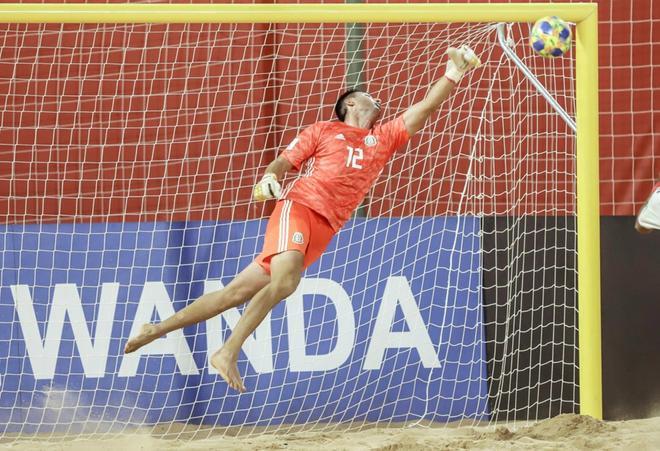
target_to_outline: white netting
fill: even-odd
[[[120,352],[131,331],[143,322],[168,316],[206,291],[225,285],[258,254],[270,204],[250,201],[251,190],[266,165],[307,125],[332,118],[332,106],[345,85],[348,52],[345,25],[2,25],[0,56],[0,156],[3,212],[0,317],[0,434],[105,434],[163,422],[171,435],[184,434],[173,422],[188,423],[188,429],[233,426],[240,432],[259,430],[287,431],[299,424],[317,428],[360,427],[366,423],[430,420],[435,422],[534,419],[577,410],[574,135],[498,47],[494,25],[367,24],[362,45],[365,87],[386,104],[385,120],[392,119],[426,94],[428,87],[444,73],[446,47],[466,42],[479,54],[485,65],[471,73],[425,128],[388,165],[367,198],[366,215],[348,222],[318,263],[309,269],[298,292],[275,310],[247,343],[239,365],[249,392],[239,396],[208,368],[207,355],[218,347],[239,318],[237,309],[168,337],[127,358]],[[509,29],[514,49],[570,114],[574,112],[573,56],[551,61],[531,55],[525,40],[530,24],[515,24]]]

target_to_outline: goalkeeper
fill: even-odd
[[[636,219],[635,227],[638,232],[643,234],[650,233],[653,229],[660,230],[660,181],[657,181],[652,190],[646,202],[640,211]]]
[[[413,105],[401,115],[387,123],[375,125],[381,114],[382,104],[366,92],[350,90],[341,95],[334,106],[338,121],[315,123],[303,131],[266,169],[265,174],[255,187],[253,195],[255,200],[278,199],[268,223],[262,253],[223,289],[202,296],[180,311],[160,323],[143,325],[140,333],[126,343],[125,352],[130,353],[171,331],[200,322],[251,300],[225,344],[211,356],[211,364],[231,388],[241,392],[246,391],[237,367],[240,349],[247,337],[253,332],[275,305],[295,291],[305,268],[319,258],[334,235],[350,217],[380,174],[392,154],[423,127],[428,118],[439,108],[467,71],[481,63],[470,47],[449,48],[446,74],[430,88],[425,99]],[[299,170],[298,178],[282,190],[278,181],[291,169]]]

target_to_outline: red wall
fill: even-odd
[[[304,124],[331,119],[334,99],[343,88],[343,29],[332,26],[282,27],[277,39],[263,33],[267,26],[234,25],[230,27],[166,25],[111,26],[100,32],[93,26],[49,26],[21,25],[0,26],[0,209],[2,222],[175,220],[184,219],[238,219],[260,217],[271,207],[249,201],[251,186],[280,147],[287,144]],[[441,134],[457,126],[456,113],[451,122],[440,119],[431,126],[437,134],[416,136],[410,152],[397,158],[372,193],[371,214],[438,214],[472,210],[503,214],[517,213],[560,214],[573,212],[571,167],[565,168],[565,159],[546,151],[557,142],[523,141],[521,151],[509,153],[506,139],[491,145],[492,165],[484,165],[474,174],[488,181],[477,186],[467,185],[465,175],[471,163],[460,136],[477,132],[478,118],[467,115],[454,134]],[[631,215],[641,206],[655,177],[660,177],[660,151],[656,151],[659,92],[651,88],[658,71],[660,31],[652,29],[660,18],[660,8],[653,9],[651,0],[621,1],[599,1],[600,39],[601,214]],[[371,61],[384,58],[393,61],[387,68],[367,63],[369,89],[384,99],[399,99],[388,106],[389,117],[405,109],[407,101],[422,98],[427,85],[438,76],[431,68],[444,66],[442,52],[433,53],[426,62],[404,47],[409,43],[374,28],[369,31],[367,48],[374,48]],[[488,86],[474,86],[479,98],[466,99],[460,91],[446,108],[466,102],[486,102]],[[518,102],[503,83],[495,91],[499,102]],[[538,103],[520,110],[544,113],[546,105]],[[520,200],[513,210],[508,209],[512,189]],[[463,192],[471,194],[471,206],[460,204]],[[519,134],[526,132],[526,119],[520,121]],[[522,181],[512,187],[511,176]],[[527,175],[540,174],[534,183]]]

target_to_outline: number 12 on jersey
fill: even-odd
[[[353,148],[347,145],[348,155],[346,165],[346,167],[351,167],[357,169],[363,169],[360,162],[363,158],[363,150],[360,148]]]

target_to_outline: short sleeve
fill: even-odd
[[[653,192],[645,205],[640,212],[637,221],[638,219],[639,224],[646,228],[653,229],[660,229],[660,186]]]
[[[380,126],[379,133],[390,145],[390,153],[394,153],[399,148],[406,144],[410,137],[405,126],[403,119],[403,114],[391,121],[387,122]]]
[[[307,128],[292,141],[281,154],[284,157],[291,163],[296,170],[300,170],[302,164],[316,152],[319,142],[322,125],[321,123],[315,123]]]

